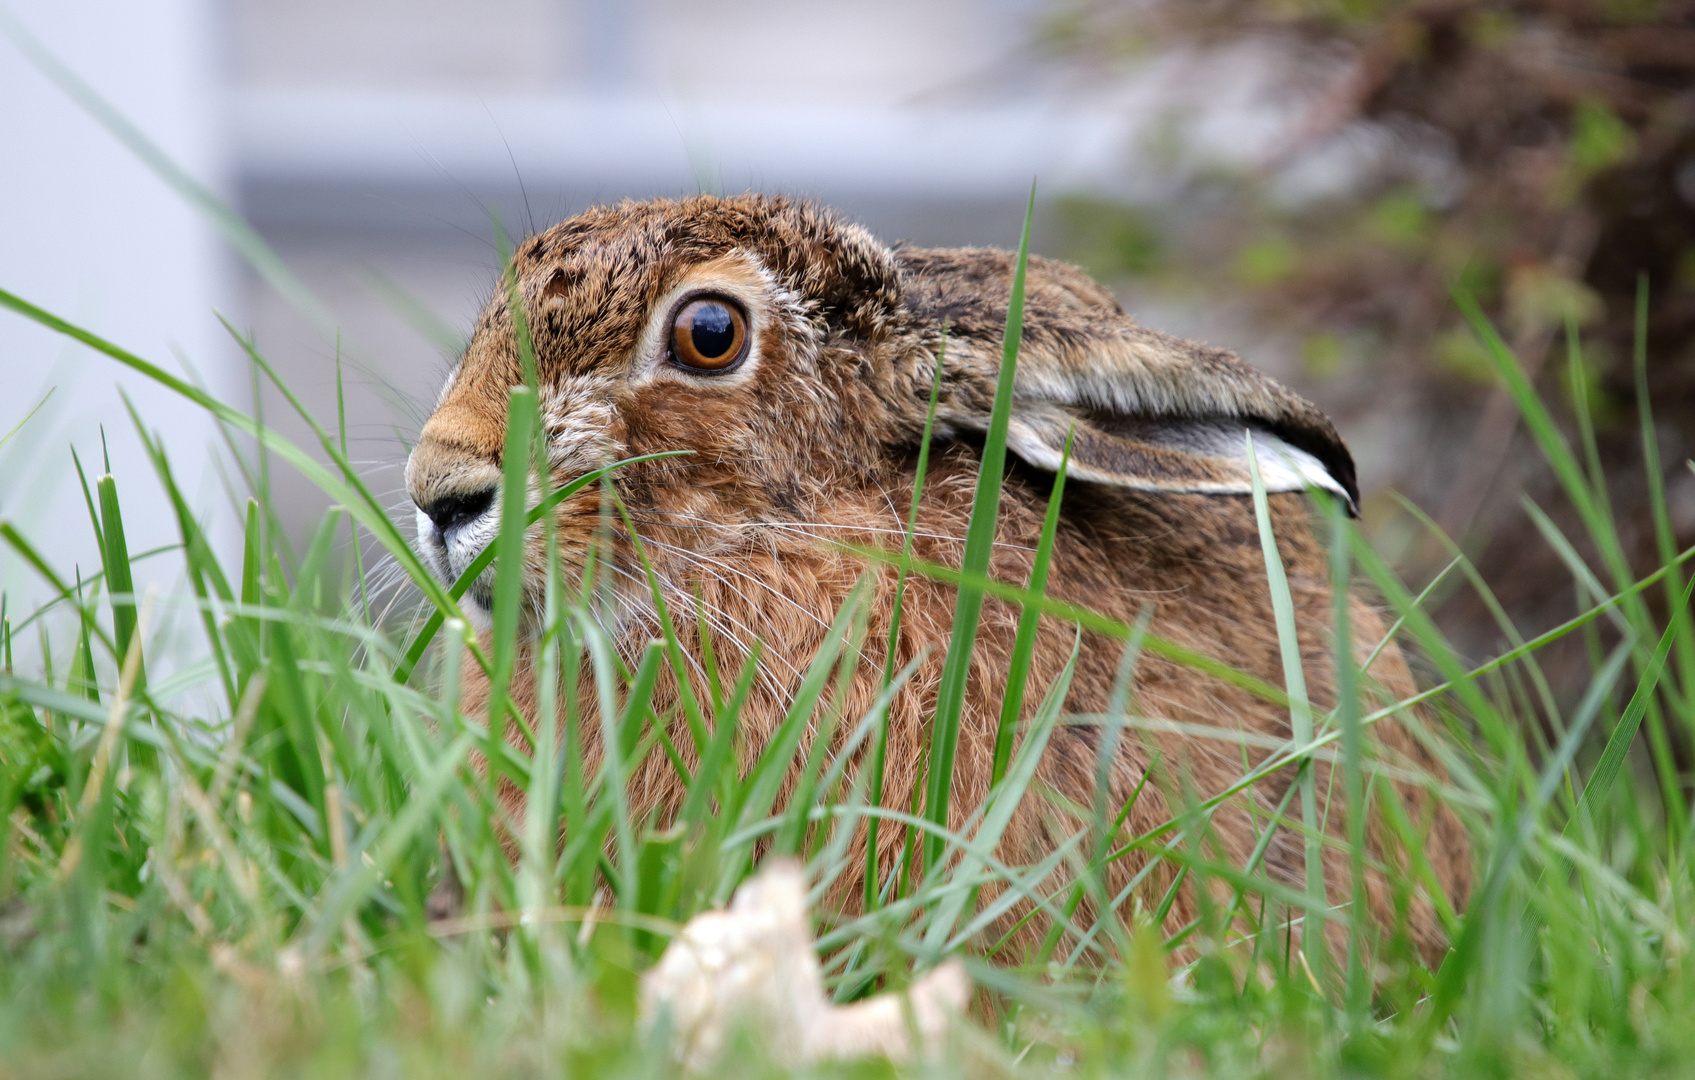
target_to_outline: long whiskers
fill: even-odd
[[[694,552],[650,540],[645,542],[652,546],[660,546],[703,567],[708,564],[718,564],[731,572],[770,591],[772,595],[794,607],[827,632],[831,629],[829,622],[782,593],[769,583],[729,565]],[[801,671],[786,657],[780,657],[794,676],[801,677]],[[860,658],[867,664],[873,664],[873,659],[862,647],[859,651]]]
[[[644,509],[631,512],[632,519],[639,523],[668,528],[704,530],[715,529],[773,529],[791,531],[810,529],[825,529],[846,532],[859,532],[903,538],[908,531],[903,527],[884,527],[862,524],[801,520],[761,519],[735,519],[689,511]],[[912,532],[915,537],[960,544],[966,539],[960,535],[919,529]],[[996,546],[1002,549],[1032,551],[1030,546],[997,540]],[[590,511],[565,516],[572,517],[595,517],[598,513]],[[827,538],[815,535],[811,537],[826,543],[836,543]]]
[[[744,658],[751,656],[751,642],[762,639],[757,631],[719,606],[710,604],[696,594],[679,592],[678,597],[685,605],[712,621],[713,627],[744,654]],[[695,553],[668,545],[649,542],[651,546],[659,546],[702,569],[704,575],[720,581],[726,580],[710,570],[710,561]],[[743,573],[742,577],[766,587],[774,596],[792,606],[803,615],[811,619],[828,630],[829,625],[797,602],[750,575]],[[765,654],[778,661],[798,679],[803,673],[786,655],[774,652]],[[742,631],[748,641],[742,641],[728,631],[727,623]]]
[[[642,541],[648,546],[667,551],[681,558],[702,566],[712,566],[765,590],[775,599],[790,606],[802,615],[827,630],[829,622],[777,588],[768,581],[727,561],[696,551],[649,537]]]

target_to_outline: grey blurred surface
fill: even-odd
[[[220,392],[231,392],[232,352],[214,313],[242,303],[227,259],[210,224],[76,104],[4,36],[0,40],[0,286],[182,374],[181,354]],[[77,448],[91,483],[110,464],[118,483],[130,549],[136,553],[173,541],[177,530],[124,407],[124,394],[170,449],[179,485],[208,513],[221,505],[215,429],[202,410],[112,362],[10,312],[0,312],[0,436],[13,429],[45,398],[46,403],[0,452],[0,518],[16,524],[67,581],[96,574],[101,561],[69,450]],[[202,0],[6,0],[0,30],[23,30],[36,45],[121,108],[169,156],[217,187],[224,173],[222,130],[210,105],[220,99],[212,11]],[[51,593],[9,547],[0,546],[0,581],[15,619]],[[168,592],[176,575],[174,560],[151,560],[137,571],[137,591],[156,585]]]
[[[991,74],[989,64],[1024,52],[1026,16],[1040,10],[1035,4],[994,0],[856,0],[852,3],[824,3],[814,0],[249,0],[227,0],[231,55],[237,77],[245,86],[355,88],[477,94],[582,92],[608,96],[645,89],[713,100],[765,101],[775,97],[817,104],[899,105]]]

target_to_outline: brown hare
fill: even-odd
[[[893,248],[819,207],[751,194],[596,207],[526,240],[515,254],[516,293],[533,340],[552,478],[561,484],[609,461],[674,449],[693,453],[625,468],[612,481],[663,586],[686,650],[702,652],[691,613],[702,610],[718,657],[764,645],[764,667],[740,716],[743,745],[758,746],[772,733],[834,616],[868,566],[842,542],[899,549],[939,358],[942,366],[931,456],[912,542],[916,558],[958,566],[995,388],[1015,257],[1002,251]],[[1075,433],[1048,594],[1131,623],[1147,608],[1154,634],[1279,686],[1283,674],[1249,480],[1244,429],[1253,433],[1294,598],[1314,707],[1333,704],[1326,552],[1315,536],[1309,485],[1356,498],[1353,461],[1330,422],[1315,407],[1232,356],[1138,326],[1103,288],[1071,266],[1032,257],[992,577],[1023,586],[1067,433]],[[425,558],[444,581],[453,581],[494,535],[508,388],[525,380],[509,294],[498,292],[485,310],[406,467]],[[1178,723],[1125,733],[1110,768],[1112,797],[1121,804],[1153,768],[1124,826],[1137,835],[1228,786],[1291,730],[1287,711],[1226,682],[1148,653],[1134,670],[1135,713]],[[905,595],[896,664],[924,657],[890,708],[884,806],[911,806],[958,595],[952,587],[914,576]],[[1093,804],[1102,728],[1067,724],[1052,734],[1032,789],[999,844],[1004,862],[1035,864],[1073,829],[1055,806]],[[984,800],[1018,608],[987,602],[967,683],[950,806],[956,826]],[[1424,788],[1398,787],[1439,885],[1457,903],[1467,890],[1470,851],[1459,820]],[[1218,810],[1202,857],[1241,866],[1294,776],[1285,769]],[[647,580],[619,523],[608,556],[624,585],[608,627],[631,660],[658,632]],[[1066,711],[1107,712],[1124,642],[1084,633]],[[556,509],[561,557],[579,561],[603,533],[602,493],[588,487]],[[685,791],[671,765],[655,753],[630,777],[632,808],[663,823]],[[1073,653],[1074,627],[1044,617],[1037,636],[1025,718]],[[1435,771],[1421,744],[1393,720],[1371,729],[1376,753],[1407,768]],[[1285,827],[1263,853],[1266,874],[1301,887],[1303,839]],[[881,689],[881,655],[859,666],[841,716],[863,716]],[[887,642],[895,585],[893,570],[875,577],[867,643]],[[1369,676],[1397,699],[1415,689],[1401,655],[1391,646],[1374,660]],[[1403,917],[1427,957],[1444,947],[1431,904],[1414,900]],[[1353,604],[1356,655],[1363,660],[1386,631],[1374,610]],[[1347,900],[1348,860],[1337,844],[1324,855],[1334,902]],[[1397,901],[1374,871],[1368,897],[1378,919],[1393,919]],[[884,874],[900,861],[902,830],[884,827],[877,841]],[[1141,898],[1157,903],[1178,871],[1170,861],[1149,874]],[[1195,917],[1200,899],[1181,888],[1165,923],[1172,930]],[[487,707],[487,681],[466,666],[466,711]],[[1116,890],[1148,862],[1140,851],[1111,865]],[[520,670],[512,694],[534,716],[534,672]],[[1171,734],[1178,724],[1249,734],[1248,740]],[[1346,836],[1339,782],[1326,821],[1331,836]],[[676,716],[677,686],[658,687],[654,714]],[[540,541],[532,541],[530,589],[540,590]],[[1387,851],[1380,820],[1368,828],[1373,851]],[[861,884],[841,882],[837,899],[850,907]],[[489,603],[488,574],[469,593],[474,603]],[[1318,766],[1321,798],[1330,791],[1327,766]]]

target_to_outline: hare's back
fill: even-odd
[[[951,332],[968,337],[991,337],[998,340],[1004,328],[1007,305],[1016,264],[1015,253],[982,248],[942,249],[900,248],[896,251],[907,307],[925,321],[948,324]],[[1028,261],[1025,285],[1025,322],[1036,326],[1073,325],[1080,332],[1134,324],[1111,293],[1076,266],[1032,255]]]

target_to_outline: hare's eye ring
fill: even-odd
[[[748,351],[749,339],[746,316],[739,303],[711,293],[690,298],[683,303],[672,317],[669,338],[670,359],[679,366],[698,373],[715,375],[727,373],[740,363]]]

